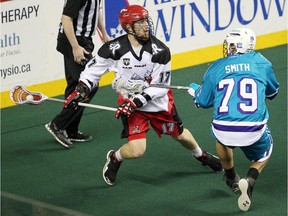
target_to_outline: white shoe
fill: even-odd
[[[248,211],[250,207],[251,203],[251,197],[252,189],[248,181],[249,180],[245,178],[241,178],[238,184],[241,194],[239,198],[238,199],[238,206],[240,210],[244,211]]]

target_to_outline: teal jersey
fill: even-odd
[[[259,139],[265,130],[269,115],[265,102],[266,98],[272,99],[278,94],[279,85],[274,73],[272,65],[264,56],[257,52],[252,52],[244,54],[238,54],[217,60],[210,67],[204,75],[203,82],[200,88],[195,91],[195,100],[196,104],[203,108],[214,107],[212,126],[212,130],[217,139],[226,144],[244,146],[251,144]],[[239,133],[248,139],[244,139],[237,141]]]

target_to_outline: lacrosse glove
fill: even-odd
[[[90,90],[86,84],[80,81],[73,92],[66,98],[63,104],[63,105],[65,108],[74,109],[78,109],[78,103],[81,102],[88,100],[88,95],[89,97]]]
[[[197,108],[201,107],[200,106],[196,101],[195,97],[195,93],[200,87],[199,85],[195,83],[192,83],[189,85],[190,89],[186,91],[192,96],[192,98],[194,103]]]
[[[151,100],[151,97],[147,94],[143,92],[144,93],[138,94],[137,94],[129,98],[126,98],[123,103],[119,106],[115,113],[115,117],[118,119],[121,115],[125,115],[125,116],[129,117],[134,110],[141,107],[146,105],[149,100]]]
[[[191,83],[189,86],[190,90],[189,88],[188,92],[192,97],[195,97],[195,92],[200,86],[199,85],[195,83]]]

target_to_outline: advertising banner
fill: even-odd
[[[47,1],[30,0],[26,1],[15,0],[7,2],[1,3],[1,37],[0,42],[1,50],[0,54],[1,60],[1,91],[9,90],[13,86],[19,84],[27,86],[52,80],[63,78],[62,60],[62,56],[56,52],[56,46],[57,30],[63,5],[61,6],[57,6],[54,10],[52,5]],[[53,10],[53,16],[51,13]],[[57,17],[56,19],[51,17]]]
[[[119,24],[118,15],[120,10],[127,5],[137,4],[147,8],[154,23],[154,34],[170,48],[172,55],[172,66],[173,70],[211,61],[222,56],[220,47],[227,32],[234,28],[243,27],[253,29],[257,37],[256,49],[271,47],[287,43],[287,0],[102,0],[106,27],[108,33],[113,39],[125,33]],[[1,66],[1,108],[13,105],[9,98],[9,90],[16,85],[22,85],[40,91],[44,90],[48,96],[54,96],[62,94],[65,87],[63,56],[56,51],[57,32],[65,0],[51,0],[47,1],[31,0],[1,0],[1,35],[0,42],[1,50],[0,54]],[[104,76],[100,81],[100,85],[110,84],[112,78]],[[96,45],[95,53],[102,44],[97,34],[93,39]]]
[[[154,23],[154,31],[156,36],[170,47],[173,54],[199,49],[219,44],[223,42],[224,33],[234,28],[241,27],[252,28],[257,36],[279,31],[283,30],[287,30],[287,7],[286,0],[125,0],[117,0],[117,5],[114,0],[105,0],[106,14],[106,24],[108,32],[112,37],[116,37],[122,34],[121,28],[118,21],[118,14],[123,5],[130,5],[137,4],[147,8]]]

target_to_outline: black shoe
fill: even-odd
[[[78,133],[72,134],[67,134],[67,136],[71,141],[78,142],[88,142],[92,140],[92,136],[83,134],[81,131],[76,132]]]
[[[226,175],[224,173],[223,180],[226,176],[226,184],[230,187],[233,192],[237,192],[239,189],[239,184],[238,186],[240,178],[240,177],[236,172],[236,175],[234,179],[228,179]]]
[[[69,148],[73,147],[73,145],[71,141],[66,137],[64,132],[62,130],[58,129],[54,122],[50,121],[52,122],[47,123],[45,126],[49,133],[51,133],[58,142],[59,143],[64,146],[64,147]]]
[[[116,178],[117,173],[120,166],[122,162],[119,162],[115,161],[114,156],[114,152],[116,151],[111,150],[106,154],[107,161],[104,166],[103,171],[103,178],[105,182],[109,185],[114,185]]]
[[[239,182],[239,188],[241,192],[241,194],[239,198],[238,199],[238,207],[243,211],[248,211],[250,207],[251,203],[252,193],[253,188],[250,184],[248,179],[246,178],[241,178]]]
[[[202,165],[206,166],[207,165],[213,170],[217,172],[222,172],[224,170],[221,163],[219,158],[216,156],[206,152],[207,151],[202,150],[203,152],[202,156],[198,157],[193,156],[202,163]]]

